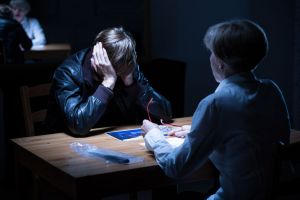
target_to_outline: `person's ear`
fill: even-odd
[[[219,70],[223,71],[225,67],[224,63],[220,62],[218,65]]]
[[[220,60],[217,56],[216,58],[216,62],[218,69],[223,71],[224,70],[224,66],[225,66],[221,59]]]

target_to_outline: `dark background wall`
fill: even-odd
[[[132,33],[137,42],[138,57],[141,62],[146,62],[156,58],[163,58],[182,61],[186,64],[186,73],[179,70],[180,75],[176,74],[172,69],[172,64],[168,73],[164,73],[165,81],[180,83],[180,76],[183,75],[184,93],[184,116],[192,115],[197,105],[202,98],[214,91],[217,85],[211,73],[209,61],[209,52],[205,49],[202,40],[206,30],[209,26],[224,20],[235,18],[247,18],[255,21],[264,28],[269,39],[270,50],[268,55],[256,72],[260,77],[273,79],[279,86],[286,98],[288,107],[293,119],[294,108],[300,104],[294,101],[294,94],[299,93],[300,89],[295,87],[296,83],[295,77],[299,77],[299,37],[295,31],[300,29],[295,26],[295,7],[297,0],[209,0],[204,1],[188,0],[79,0],[28,0],[32,6],[31,16],[38,17],[45,31],[48,43],[55,43],[59,42],[70,43],[72,47],[72,52],[91,46],[94,38],[101,29],[113,26],[123,26]],[[167,90],[172,95],[170,91],[174,91],[174,98],[179,99],[176,91],[177,87],[171,88],[172,84],[166,88],[162,88],[162,94]],[[298,62],[295,62],[295,39],[296,35],[298,39]],[[4,150],[1,150],[1,164],[3,160]],[[3,132],[3,127],[0,119],[0,132]],[[1,179],[5,173],[1,170]],[[1,0],[1,2],[10,2],[7,0]],[[21,73],[17,76],[27,76]],[[2,100],[0,97],[0,110],[1,106]],[[3,142],[1,133],[1,147]],[[299,17],[299,7],[298,2],[298,19]],[[160,69],[156,68],[158,74]],[[293,74],[298,71],[298,75]],[[155,73],[151,74],[155,78]]]
[[[167,0],[163,1],[157,0],[152,0],[151,18],[152,24],[151,28],[152,44],[151,52],[153,57],[164,57],[186,61],[187,65],[185,92],[185,114],[188,115],[192,114],[199,101],[209,93],[213,92],[217,85],[212,77],[209,62],[209,53],[205,48],[202,41],[203,37],[208,26],[221,21],[234,18],[246,18],[254,20],[264,28],[269,39],[270,49],[269,54],[257,70],[257,74],[261,77],[271,78],[278,84],[286,98],[290,110],[292,110],[293,92],[293,87],[292,82],[293,78],[294,58],[294,48],[293,44],[294,36],[294,0],[229,0],[225,1],[219,0],[201,1],[183,0]]]
[[[73,52],[90,46],[95,36],[101,29],[112,26],[123,26],[133,34],[137,41],[139,58],[145,59],[158,58],[166,58],[183,61],[187,64],[185,79],[185,115],[191,115],[201,99],[213,91],[217,85],[212,76],[209,64],[209,53],[203,45],[202,39],[208,26],[221,21],[234,18],[246,18],[254,20],[264,28],[271,44],[269,54],[257,70],[257,74],[261,77],[267,77],[273,79],[279,86],[286,97],[289,109],[292,110],[293,100],[293,92],[294,42],[294,14],[295,0],[229,0],[225,1],[219,0],[202,1],[186,0],[115,0],[108,1],[104,0],[29,0],[32,6],[31,15],[39,18],[41,23],[45,30],[48,42],[69,42],[72,46]],[[171,81],[174,81],[170,71],[170,77],[165,77]]]
[[[90,46],[98,32],[104,28],[115,26],[123,26],[127,29],[139,40],[138,47],[142,44],[141,37],[144,33],[144,2],[139,0],[130,0],[126,1],[120,0],[107,1],[103,0],[87,0],[83,1],[79,0],[29,0],[32,6],[32,10],[30,14],[39,18],[46,33],[47,41],[51,43],[56,42],[67,42],[71,44],[74,51]]]

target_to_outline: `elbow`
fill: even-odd
[[[168,167],[170,169],[165,170],[165,174],[169,177],[176,179],[180,179],[185,178],[191,176],[194,172],[194,170],[189,167],[188,166],[184,164],[182,165],[178,163],[176,164],[174,163]]]
[[[163,163],[158,164],[160,165],[160,166],[163,170],[166,175],[167,176],[174,179],[179,179],[185,176],[186,175],[183,169],[179,166],[178,167],[178,162],[177,164],[172,162],[172,160],[171,162],[170,160],[163,164]]]
[[[65,110],[66,115],[66,121],[68,129],[72,135],[76,136],[81,137],[87,136],[90,132],[90,128],[91,129],[93,125],[91,123],[89,119],[88,121],[88,116],[80,109],[73,109],[75,110],[67,109],[69,110]]]
[[[87,136],[90,132],[91,127],[90,126],[86,126],[88,125],[82,121],[73,119],[69,119],[67,122],[69,131],[70,131],[72,135],[76,136],[81,137]]]
[[[88,130],[90,129],[83,128],[76,126],[69,126],[68,128],[70,131],[72,135],[80,137],[83,137],[88,135],[90,131]]]

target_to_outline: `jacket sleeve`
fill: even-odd
[[[150,112],[149,113],[151,120],[157,122],[161,119],[165,121],[170,121],[172,117],[172,111],[170,102],[163,96],[157,92],[155,90],[150,84],[148,80],[144,75],[140,69],[138,64],[134,73],[134,84],[126,89],[129,94],[135,99],[138,106],[146,113]]]
[[[54,83],[56,88],[54,94],[57,102],[63,115],[68,128],[73,134],[79,135],[83,136],[87,134],[90,130],[97,122],[101,117],[106,109],[107,105],[109,101],[113,95],[112,91],[105,87],[100,84],[93,95],[89,96],[84,100],[82,96],[83,92],[83,85],[82,81],[78,80],[81,75],[77,75],[83,72],[79,68],[77,63],[68,63],[68,65],[73,64],[75,67],[64,67],[60,68],[55,72],[54,77]]]

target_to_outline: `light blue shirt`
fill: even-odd
[[[24,18],[21,22],[22,25],[29,38],[32,40],[33,46],[38,46],[45,45],[46,43],[46,38],[43,30],[40,24],[36,18],[34,18],[24,17]]]
[[[209,158],[220,172],[219,182],[221,186],[215,194],[208,199],[225,200],[239,199],[243,200],[252,199],[250,200],[266,199],[271,185],[273,144],[280,140],[286,143],[289,142],[290,127],[289,116],[284,99],[280,90],[275,83],[269,80],[259,80],[250,72],[248,73],[234,74],[221,82],[214,93],[203,99],[199,104],[193,116],[192,120],[191,131],[186,137],[182,145],[174,149],[167,142],[158,129],[153,129],[146,134],[145,139],[146,147],[150,150],[154,151],[157,162],[167,175],[171,177],[182,177],[191,174],[201,167]]]

